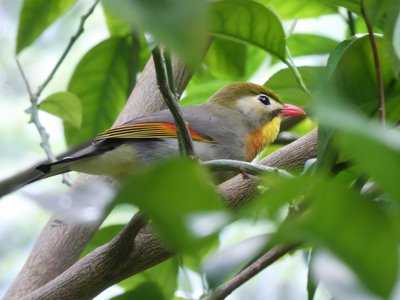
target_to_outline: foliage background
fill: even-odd
[[[335,118],[331,118],[329,101],[337,103],[341,97],[335,98],[335,92],[328,87],[318,94],[323,108],[311,102],[288,73],[277,73],[285,66],[262,50],[217,39],[205,60],[207,69],[196,74],[183,97],[182,104],[193,104],[204,100],[225,83],[231,81],[250,81],[262,84],[275,74],[281,75],[270,80],[270,86],[285,100],[291,100],[298,104],[316,107],[319,114],[325,117],[327,131],[345,120],[349,121],[348,127],[341,127],[343,144],[357,137],[361,139],[357,151],[362,152],[368,147],[369,136],[364,136],[356,129],[365,121],[349,116],[339,108]],[[14,60],[14,54],[17,23],[21,2],[2,1],[0,5],[1,23],[1,59],[0,82],[2,127],[0,132],[1,140],[1,176],[5,177],[27,166],[43,157],[34,128],[25,124],[29,119],[23,111],[28,105],[28,98]],[[347,11],[341,7],[338,15],[336,7],[326,5],[325,1],[309,1],[307,9],[298,1],[260,1],[264,3],[270,2],[284,20],[284,29],[288,31],[296,15],[301,18],[295,28],[294,33],[313,33],[324,37],[314,37],[294,35],[289,38],[288,45],[293,55],[297,66],[323,66],[336,46],[349,35],[345,20]],[[10,242],[1,244],[2,265],[11,271],[2,274],[1,283],[3,291],[21,265],[40,229],[49,216],[48,211],[35,203],[27,195],[49,191],[62,192],[67,188],[59,183],[59,179],[55,178],[28,187],[24,190],[5,197],[0,203],[1,240]],[[241,299],[245,296],[257,299],[292,299],[307,298],[307,251],[298,251],[273,265],[232,295],[231,299]],[[36,86],[44,80],[70,37],[75,32],[80,16],[91,6],[91,1],[79,1],[18,57],[21,62],[32,86]],[[324,283],[317,291],[316,298],[326,299],[329,292],[340,298],[348,295],[373,298],[377,297],[359,285],[351,272],[322,250],[315,258],[315,272]],[[82,56],[109,35],[101,8],[97,7],[93,16],[89,18],[84,35],[79,39],[54,79],[44,93],[42,99],[55,92],[67,90],[69,79]],[[369,104],[377,99],[373,82],[365,82],[371,77],[365,76],[363,68],[353,60],[369,45],[356,51],[355,55],[338,62],[337,77],[347,83],[341,86],[348,97],[353,97],[355,103],[347,106]],[[280,222],[272,218],[254,218],[247,215],[223,229],[219,235],[220,249],[228,248],[237,242],[259,234],[272,233]],[[66,148],[61,120],[41,111],[40,115],[51,136],[51,145],[56,153]],[[179,295],[200,297],[202,284],[199,276],[185,268],[179,272]],[[103,226],[115,224],[124,224],[135,209],[128,204],[116,208]],[[364,282],[369,282],[369,289],[380,295],[385,294],[387,289],[374,282],[370,267],[367,262],[364,270],[355,270]],[[80,137],[72,126],[66,125],[67,141],[70,145],[83,140],[108,126],[104,124]],[[354,254],[351,249],[335,248],[337,244],[318,240],[323,247],[335,251],[350,251],[341,254],[347,259]],[[314,122],[307,120],[293,129],[291,133],[304,134],[316,126]],[[382,176],[388,181],[396,182],[396,169],[390,169],[387,163]],[[398,122],[398,104],[389,104],[388,120]],[[314,84],[313,69],[301,69],[309,88]],[[361,19],[357,18],[355,22],[358,35],[367,32]],[[351,171],[340,177],[341,182],[352,182],[356,177]],[[176,41],[165,40],[175,46],[174,50],[185,53],[186,49]],[[386,230],[380,219],[375,223],[371,223],[365,230],[377,227]],[[384,73],[390,82],[392,74],[388,63],[384,63]],[[76,84],[70,83],[69,90],[80,92],[79,77]],[[350,232],[349,241],[355,238],[359,231],[346,228]],[[382,157],[383,153],[379,147],[370,156]],[[357,7],[357,1],[345,1],[350,9]],[[138,281],[124,284],[129,290],[138,285]],[[394,99],[399,99],[398,89],[388,95]],[[143,26],[148,30],[159,30],[148,25],[144,19]],[[394,145],[394,160],[398,159],[398,148]],[[333,187],[329,183],[320,182],[328,190]],[[141,48],[143,61],[147,58],[146,51]],[[396,198],[395,191],[393,194],[389,183],[388,193]],[[91,125],[93,121],[84,118],[83,123]],[[368,165],[362,170],[368,173],[372,171]],[[384,31],[385,26],[376,26],[379,32]],[[278,147],[272,145],[264,155]],[[394,173],[392,177],[384,177],[385,173]],[[375,133],[377,128],[371,126],[370,132]],[[385,254],[387,249],[383,248],[379,255]],[[116,288],[112,292],[119,293],[122,289]],[[278,200],[286,195],[275,195]],[[110,298],[106,294],[100,297],[104,299]],[[299,180],[301,187],[307,183]],[[392,213],[396,216],[398,211],[394,209]],[[167,271],[175,266],[166,266]],[[371,113],[367,105],[366,114]],[[354,269],[358,266],[349,262]],[[379,180],[379,174],[372,172]],[[331,54],[331,62],[336,56]],[[125,99],[122,93],[119,99]],[[111,117],[104,123],[110,123]],[[365,216],[370,212],[366,208]],[[367,244],[360,243],[361,248]],[[112,91],[109,95],[116,96]]]

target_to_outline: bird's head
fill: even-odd
[[[251,83],[232,83],[224,87],[211,97],[210,102],[216,104],[220,105],[233,111],[235,111],[234,115],[239,115],[240,120],[238,120],[236,125],[243,124],[245,131],[244,142],[245,148],[245,160],[250,161],[266,146],[273,142],[279,134],[281,120],[283,116],[294,116],[305,115],[305,112],[300,108],[290,104],[283,104],[281,100],[269,89],[259,85]]]
[[[237,110],[244,114],[248,119],[252,123],[259,127],[278,116],[294,116],[305,115],[305,111],[300,108],[290,104],[283,104],[281,100],[275,95],[273,91],[263,86],[251,83],[233,83],[225,86],[211,97],[211,102],[217,103],[225,107]]]

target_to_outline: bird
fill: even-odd
[[[279,134],[282,117],[305,115],[305,111],[297,106],[283,103],[273,91],[261,85],[245,82],[227,84],[218,91],[204,104],[180,107],[193,142],[194,152],[200,161],[208,161],[218,159],[230,159],[250,162],[267,146],[275,140]],[[135,118],[118,126],[109,129],[97,135],[89,146],[58,161],[39,165],[36,169],[41,173],[23,184],[24,185],[42,179],[71,171],[76,171],[89,174],[110,176],[119,181],[126,177],[140,167],[158,159],[179,155],[179,148],[177,140],[177,131],[173,117],[168,109]]]

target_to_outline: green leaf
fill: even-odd
[[[166,300],[169,298],[165,298],[160,287],[156,284],[152,282],[144,282],[134,289],[117,296],[116,296],[110,299],[113,300],[121,300],[142,299],[162,300]]]
[[[216,38],[213,42],[205,58],[205,62],[209,68],[212,74],[218,78],[234,80],[238,81],[244,77],[245,73],[246,63],[247,49],[245,45],[235,42],[228,40],[220,39]]]
[[[132,28],[141,30],[141,31],[150,33],[154,36],[156,40],[180,55],[184,57],[191,62],[196,61],[200,59],[206,38],[205,23],[206,16],[205,3],[199,0],[155,0],[151,1],[141,0],[134,1],[128,0],[102,0],[104,6],[118,16],[124,19],[131,24]]]
[[[94,235],[87,245],[85,249],[82,254],[82,256],[84,256],[88,254],[92,251],[101,246],[107,243],[113,239],[125,226],[125,224],[120,224],[116,225],[112,225],[100,228]]]
[[[144,283],[149,282],[156,284],[160,290],[164,297],[164,299],[172,299],[177,288],[178,270],[178,264],[175,259],[169,259],[156,265],[139,274],[137,274],[117,284],[122,287],[128,291],[135,289],[140,285]]]
[[[125,184],[117,197],[117,202],[132,202],[140,208],[152,221],[158,231],[165,241],[172,249],[194,254],[203,243],[205,238],[209,237],[220,229],[229,219],[228,215],[223,209],[222,204],[212,184],[209,175],[197,162],[187,159],[172,159],[153,165],[134,176]]]
[[[114,11],[107,8],[107,6],[102,5],[103,10],[106,21],[107,27],[110,34],[110,35],[115,36],[124,36],[128,35],[132,32],[132,28],[130,22],[129,22],[123,18],[122,18]]]
[[[360,0],[319,0],[322,2],[327,3],[329,4],[343,7],[351,11],[360,15]]]
[[[389,45],[393,52],[393,64],[397,66],[397,70],[396,74],[399,75],[400,63],[400,0],[394,0],[391,8],[387,14],[387,19],[385,23],[384,32],[385,36],[385,40]]]
[[[310,104],[311,100],[310,96],[302,90],[299,86],[293,73],[290,69],[286,68],[279,71],[272,76],[264,85],[269,88],[273,90],[279,97],[282,101],[296,105],[302,106],[306,106]],[[320,75],[324,69],[324,67],[310,67],[306,66],[304,67],[299,67],[298,69],[307,87],[312,91],[317,85]]]
[[[331,71],[335,86],[343,98],[347,100],[349,105],[359,107],[370,114],[377,107],[378,99],[378,95],[374,62],[368,36],[363,37],[350,42],[346,41],[338,46],[338,50],[333,51],[328,62],[328,69]],[[380,58],[382,74],[382,78],[387,97],[391,96],[393,91],[389,88],[393,85],[393,80],[395,80],[395,75],[391,61],[388,58],[391,52],[385,43],[383,38],[376,36],[376,40]]]
[[[380,126],[354,113],[351,113],[342,108],[322,106],[318,108],[319,117],[322,123],[338,131],[336,139],[341,149],[345,151],[352,161],[357,162],[356,166],[360,169],[373,177],[393,199],[400,203],[400,190],[398,186],[400,181],[400,174],[396,171],[400,169],[400,133],[393,131],[383,130]]]
[[[350,189],[334,179],[325,179],[315,176],[290,179],[281,179],[280,185],[270,192],[264,193],[265,206],[270,208],[270,202],[277,204],[286,203],[294,199],[305,199],[306,210],[297,217],[286,220],[279,229],[275,241],[302,241],[314,244],[318,247],[326,248],[349,266],[369,289],[378,295],[387,298],[393,288],[396,281],[398,270],[398,240],[397,233],[390,217],[378,204]]]
[[[251,0],[246,1],[236,0],[222,0],[209,2],[209,12],[210,16],[209,29],[212,35],[241,42],[250,44],[258,47],[274,55],[284,61],[286,57],[285,49],[286,45],[285,34],[280,20],[273,11],[259,3]]]
[[[339,41],[334,40],[330,38],[318,35],[310,34],[291,34],[287,40],[287,43],[293,57],[299,56],[314,55],[319,55],[328,54],[334,50],[339,43]]]
[[[20,14],[18,29],[16,51],[17,54],[36,40],[41,34],[45,30],[76,2],[76,0],[65,0],[61,1],[57,0],[24,0]]]
[[[215,288],[226,280],[228,276],[238,272],[257,257],[263,249],[265,252],[265,246],[269,237],[265,234],[252,237],[244,240],[226,249],[218,251],[206,259],[203,265],[203,272],[205,275],[211,289]]]
[[[81,99],[83,120],[81,129],[77,130],[65,123],[64,126],[67,144],[72,145],[94,138],[99,133],[110,127],[121,110],[128,96],[130,84],[132,76],[132,45],[129,38],[115,37],[111,37],[92,48],[81,60],[75,70],[69,83],[68,90],[74,93]]]
[[[367,199],[335,182],[327,182],[317,181],[314,187],[312,196],[313,200],[312,204],[302,218],[301,225],[312,237],[317,243],[327,248],[351,267],[365,285],[376,294],[385,298],[389,296],[396,282],[398,265],[397,236],[389,219],[380,209],[377,203],[372,203]]]
[[[64,121],[68,123],[75,128],[78,129],[81,127],[82,121],[82,107],[81,102],[79,98],[76,94],[69,92],[59,92],[53,94],[49,96],[40,103],[39,108],[40,110],[45,111],[49,113],[59,117]]]
[[[190,82],[186,91],[186,95],[184,97],[180,102],[181,105],[195,105],[205,103],[209,98],[212,95],[216,92],[226,84],[230,82],[226,81],[220,80],[213,80],[205,83],[194,84]]]
[[[334,6],[327,4],[320,0],[309,0],[305,1],[301,0],[291,0],[289,5],[287,1],[277,0],[260,0],[260,2],[271,5],[279,14],[283,19],[292,19],[296,17],[301,18],[308,18],[317,17],[323,15],[332,14],[336,14],[337,10]]]

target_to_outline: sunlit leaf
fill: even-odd
[[[81,60],[75,70],[69,83],[68,90],[74,93],[81,99],[82,107],[82,125],[81,129],[77,130],[64,122],[64,126],[67,143],[70,145],[76,144],[93,138],[99,133],[110,127],[121,110],[128,96],[132,75],[131,64],[132,66],[132,45],[129,38],[113,37],[102,42],[90,50]]]
[[[228,215],[222,208],[222,204],[210,180],[208,173],[194,161],[186,159],[174,159],[165,161],[152,166],[132,177],[123,187],[117,198],[117,202],[134,202],[150,219],[167,244],[174,249],[194,254],[201,244],[203,239],[218,231],[229,219]]]
[[[77,1],[75,0],[65,0],[61,1],[57,0],[24,0],[20,14],[18,29],[16,52],[17,54],[36,40],[46,28],[47,28],[55,21]]]
[[[81,127],[82,121],[82,107],[80,99],[74,93],[68,92],[59,92],[49,96],[40,103],[39,109],[59,117],[64,121],[68,123],[72,126],[78,129]]]
[[[150,33],[160,42],[180,55],[186,58],[190,61],[197,61],[201,55],[205,40],[205,20],[206,14],[204,1],[198,0],[160,0],[152,1],[140,0],[136,1],[126,0],[102,0],[104,6],[118,16],[126,20],[135,29]]]
[[[258,47],[274,55],[282,60],[286,58],[285,48],[286,44],[283,27],[279,19],[273,11],[259,3],[249,0],[245,1],[237,0],[222,0],[209,2],[209,8],[210,20],[209,29],[212,35],[250,44]]]

